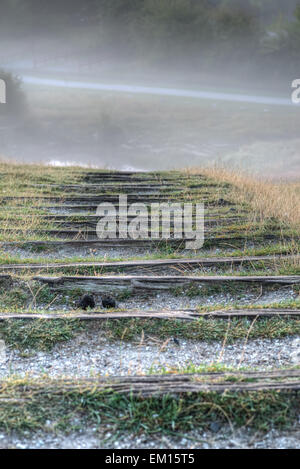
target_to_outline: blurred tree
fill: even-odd
[[[252,6],[250,0],[243,2],[242,6],[238,0],[225,0],[216,10],[214,14],[214,26],[217,39],[226,40],[231,40],[237,38],[244,39],[248,41],[250,36],[254,37],[259,30],[258,21],[257,9]]]
[[[0,78],[5,81],[6,89],[6,104],[0,105],[0,117],[5,118],[13,118],[14,120],[23,117],[25,113],[26,109],[26,103],[25,96],[23,92],[19,78],[8,72],[4,70],[0,70]]]
[[[259,9],[261,16],[265,23],[269,23],[278,17],[282,16],[283,18],[292,19],[296,7],[299,0],[250,0],[251,4]]]
[[[186,53],[191,56],[195,50],[201,53],[201,51],[209,42],[212,38],[212,34],[210,16],[211,8],[208,1],[204,0],[197,2],[193,0],[145,0],[144,5],[141,11],[141,17],[139,21],[139,33],[154,53],[163,56],[168,56],[172,55],[176,58],[180,54]]]
[[[291,23],[288,26],[288,30],[289,38],[288,45],[287,45],[290,50],[293,57],[293,58],[297,60],[296,64],[295,64],[298,68],[298,72],[299,74],[299,70],[300,48],[300,3],[299,3],[295,10],[295,15],[294,13],[295,20]]]
[[[267,57],[266,65],[276,67],[275,61],[282,57],[286,61],[297,58],[300,47],[300,14],[298,8],[293,20],[291,16],[300,0],[106,0],[1,0],[0,34],[13,37],[30,35],[34,38],[34,34],[56,35],[72,42],[74,37],[72,27],[77,28],[81,25],[98,25],[98,31],[95,27],[88,42],[89,34],[88,29],[83,29],[84,41],[89,45],[83,49],[87,52],[90,43],[103,60],[114,55],[121,60],[136,59],[147,61],[167,62],[176,64],[180,59],[181,63],[193,64],[197,62],[203,66],[220,63],[243,62],[255,62],[260,65]]]

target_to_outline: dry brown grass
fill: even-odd
[[[186,170],[189,174],[203,174],[220,182],[228,182],[233,186],[231,195],[237,203],[249,203],[251,206],[256,217],[260,220],[264,221],[269,218],[275,218],[281,221],[289,224],[292,228],[300,229],[300,182],[272,182],[264,179],[260,179],[243,172],[220,167],[211,167],[202,169],[194,168]]]

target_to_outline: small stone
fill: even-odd
[[[102,299],[102,303],[103,307],[108,309],[111,308],[115,308],[116,306],[116,301],[110,296],[103,296]]]
[[[291,353],[291,360],[294,364],[299,365],[300,363],[300,347],[299,349]]]
[[[91,295],[84,295],[81,299],[79,303],[79,308],[84,309],[82,310],[86,310],[89,308],[93,309],[95,306],[95,301],[93,296]]]
[[[218,422],[212,422],[210,425],[210,430],[214,433],[220,432],[219,431],[221,428],[221,424]]]

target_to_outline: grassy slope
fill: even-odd
[[[99,393],[86,385],[84,390],[66,390],[58,383],[56,393],[48,393],[49,383],[47,379],[37,382],[14,378],[2,383],[1,396],[4,400],[0,410],[0,427],[10,430],[34,430],[45,428],[46,420],[51,420],[54,428],[71,429],[74,416],[79,415],[80,425],[90,422],[113,424],[119,430],[171,433],[206,426],[212,421],[232,422],[238,425],[250,425],[266,431],[272,423],[282,427],[290,424],[299,408],[299,400],[295,395],[271,392],[217,395],[210,393],[202,393],[197,396],[185,396],[144,399]],[[231,200],[238,213],[246,210],[248,223],[255,221],[255,226],[250,229],[252,238],[262,231],[270,230],[273,222],[283,225],[281,240],[269,245],[259,244],[255,247],[240,247],[230,252],[232,256],[286,253],[299,254],[299,248],[299,221],[298,186],[264,186],[245,181],[241,175],[234,178],[227,173],[211,170],[206,174],[210,181],[220,181],[220,186],[210,188],[212,201],[222,197]],[[276,338],[300,334],[299,321],[274,318],[251,323],[247,320],[233,320],[230,325],[222,320],[205,321],[201,319],[187,324],[180,321],[146,320],[136,319],[100,322],[110,340],[132,340],[144,333],[154,335],[163,340],[173,336],[198,340],[233,341],[244,338]],[[48,349],[62,341],[69,340],[88,326],[77,320],[65,320],[45,321],[5,321],[0,324],[0,333],[6,343],[26,353],[31,349]],[[31,184],[81,182],[85,172],[80,168],[53,168],[38,166],[20,166],[1,163],[0,168],[0,188],[3,195],[21,195],[27,197],[38,194],[52,194],[44,189],[31,188]],[[14,277],[12,288],[0,287],[0,303],[2,311],[42,311],[55,301],[55,294],[46,288],[41,289],[29,280],[25,271],[22,276]],[[40,235],[35,235],[31,232],[40,226],[39,215],[45,213],[38,203],[28,200],[20,206],[3,204],[0,211],[1,227],[5,227],[2,233],[2,240],[20,240],[41,239]],[[0,251],[0,263],[23,263],[44,262],[45,258],[25,258]],[[299,263],[280,261],[267,272],[299,274]],[[162,250],[147,256],[148,258],[179,257],[180,253],[169,250]],[[198,180],[197,171],[185,172],[187,190]],[[265,268],[259,263],[240,273],[256,274]],[[17,213],[19,218],[16,226],[23,230],[19,235],[15,234],[10,227]],[[229,227],[230,234],[244,232],[245,225]],[[167,173],[171,180],[182,180],[182,173]],[[299,309],[299,300],[287,302],[285,306]],[[285,234],[288,230],[295,234],[294,239],[286,241]],[[82,268],[76,273],[89,274],[89,268]],[[72,257],[62,260],[67,263],[79,259]],[[64,193],[56,189],[55,194],[63,197]],[[192,198],[201,197],[201,189]],[[218,255],[229,253],[220,249]],[[96,260],[95,257],[81,260]]]

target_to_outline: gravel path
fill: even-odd
[[[87,377],[99,374],[120,375],[147,373],[150,369],[157,370],[164,368],[183,368],[192,363],[196,366],[218,362],[230,366],[244,366],[254,368],[259,367],[263,369],[300,364],[300,339],[291,337],[276,340],[262,339],[251,340],[246,343],[242,340],[222,348],[222,343],[218,342],[209,343],[186,340],[180,340],[178,346],[172,338],[164,343],[148,336],[142,344],[139,339],[136,343],[118,342],[109,342],[102,331],[94,324],[91,329],[79,335],[74,339],[68,342],[56,345],[51,351],[32,352],[28,357],[18,351],[6,348],[6,355],[2,355],[0,366],[0,378],[15,374],[22,376],[27,373],[37,376],[45,373],[51,377],[67,376],[72,377]]]
[[[295,300],[298,296],[291,287],[284,287],[274,290],[267,290],[261,293],[257,292],[244,292],[240,294],[224,293],[216,294],[208,296],[202,296],[198,295],[191,298],[183,295],[175,296],[171,293],[167,291],[152,294],[150,290],[146,292],[141,292],[123,300],[117,300],[117,307],[121,309],[142,310],[159,310],[166,309],[172,310],[195,309],[200,306],[205,307],[218,306],[222,305],[227,306],[238,304],[242,306],[259,305],[270,305],[273,303],[285,302],[289,300]],[[78,301],[80,298],[80,293],[76,299],[70,299],[69,295],[58,294],[55,302],[50,306],[47,304],[39,304],[39,308],[44,308],[50,311],[65,311],[76,310]],[[96,305],[95,311],[102,309],[101,294],[94,294]],[[117,298],[113,291],[109,293],[113,296]]]
[[[188,297],[183,295],[175,296],[166,291],[149,296],[149,294],[143,296],[142,294],[136,295],[118,303],[120,308],[137,309],[154,309],[158,310],[163,309],[179,309],[196,308],[200,306],[227,305],[237,303],[241,305],[267,305],[273,303],[279,303],[285,301],[296,299],[298,295],[290,288],[283,287],[275,290],[265,290],[262,294],[255,292],[243,292],[240,294],[235,295],[231,293],[224,293],[207,296],[200,296]]]
[[[300,449],[300,414],[294,428],[287,431],[280,431],[272,429],[266,434],[257,433],[248,429],[233,429],[228,425],[216,425],[218,432],[198,430],[187,433],[183,436],[171,437],[162,436],[158,434],[149,436],[142,434],[138,436],[124,433],[115,442],[111,440],[114,435],[114,429],[109,427],[91,428],[65,435],[60,433],[56,434],[47,431],[32,433],[26,432],[24,436],[14,434],[8,435],[0,431],[0,449],[10,448],[25,449],[114,449]]]
[[[105,258],[114,259],[126,259],[134,257],[141,259],[148,255],[153,254],[153,251],[148,248],[139,248],[135,246],[130,247],[108,248],[96,248],[82,246],[74,247],[64,245],[66,246],[58,247],[52,250],[34,252],[29,249],[22,249],[20,248],[7,246],[3,248],[3,251],[13,256],[17,256],[23,259],[29,258],[32,259],[44,259],[46,263],[50,260],[73,258],[74,257],[79,258],[94,257],[98,257],[105,261]]]
[[[52,259],[62,259],[76,257],[80,257],[84,258],[89,257],[97,257],[99,262],[100,260],[105,261],[105,258],[117,259],[140,258],[144,258],[148,255],[152,255],[156,252],[154,247],[138,247],[133,243],[131,247],[126,246],[122,247],[115,247],[111,248],[107,247],[90,247],[80,246],[76,247],[64,245],[53,250],[36,252],[29,250],[7,245],[3,245],[1,248],[2,251],[11,255],[19,257],[22,259],[30,258],[32,259],[39,258],[47,260]],[[235,248],[226,248],[221,250],[218,248],[204,249],[204,248],[198,251],[194,251],[182,249],[176,253],[180,256],[184,256],[187,258],[213,256],[217,256],[221,254],[229,254],[234,252]],[[248,244],[248,248],[252,248],[255,246],[249,242]],[[163,253],[160,253],[162,258],[164,257]]]

